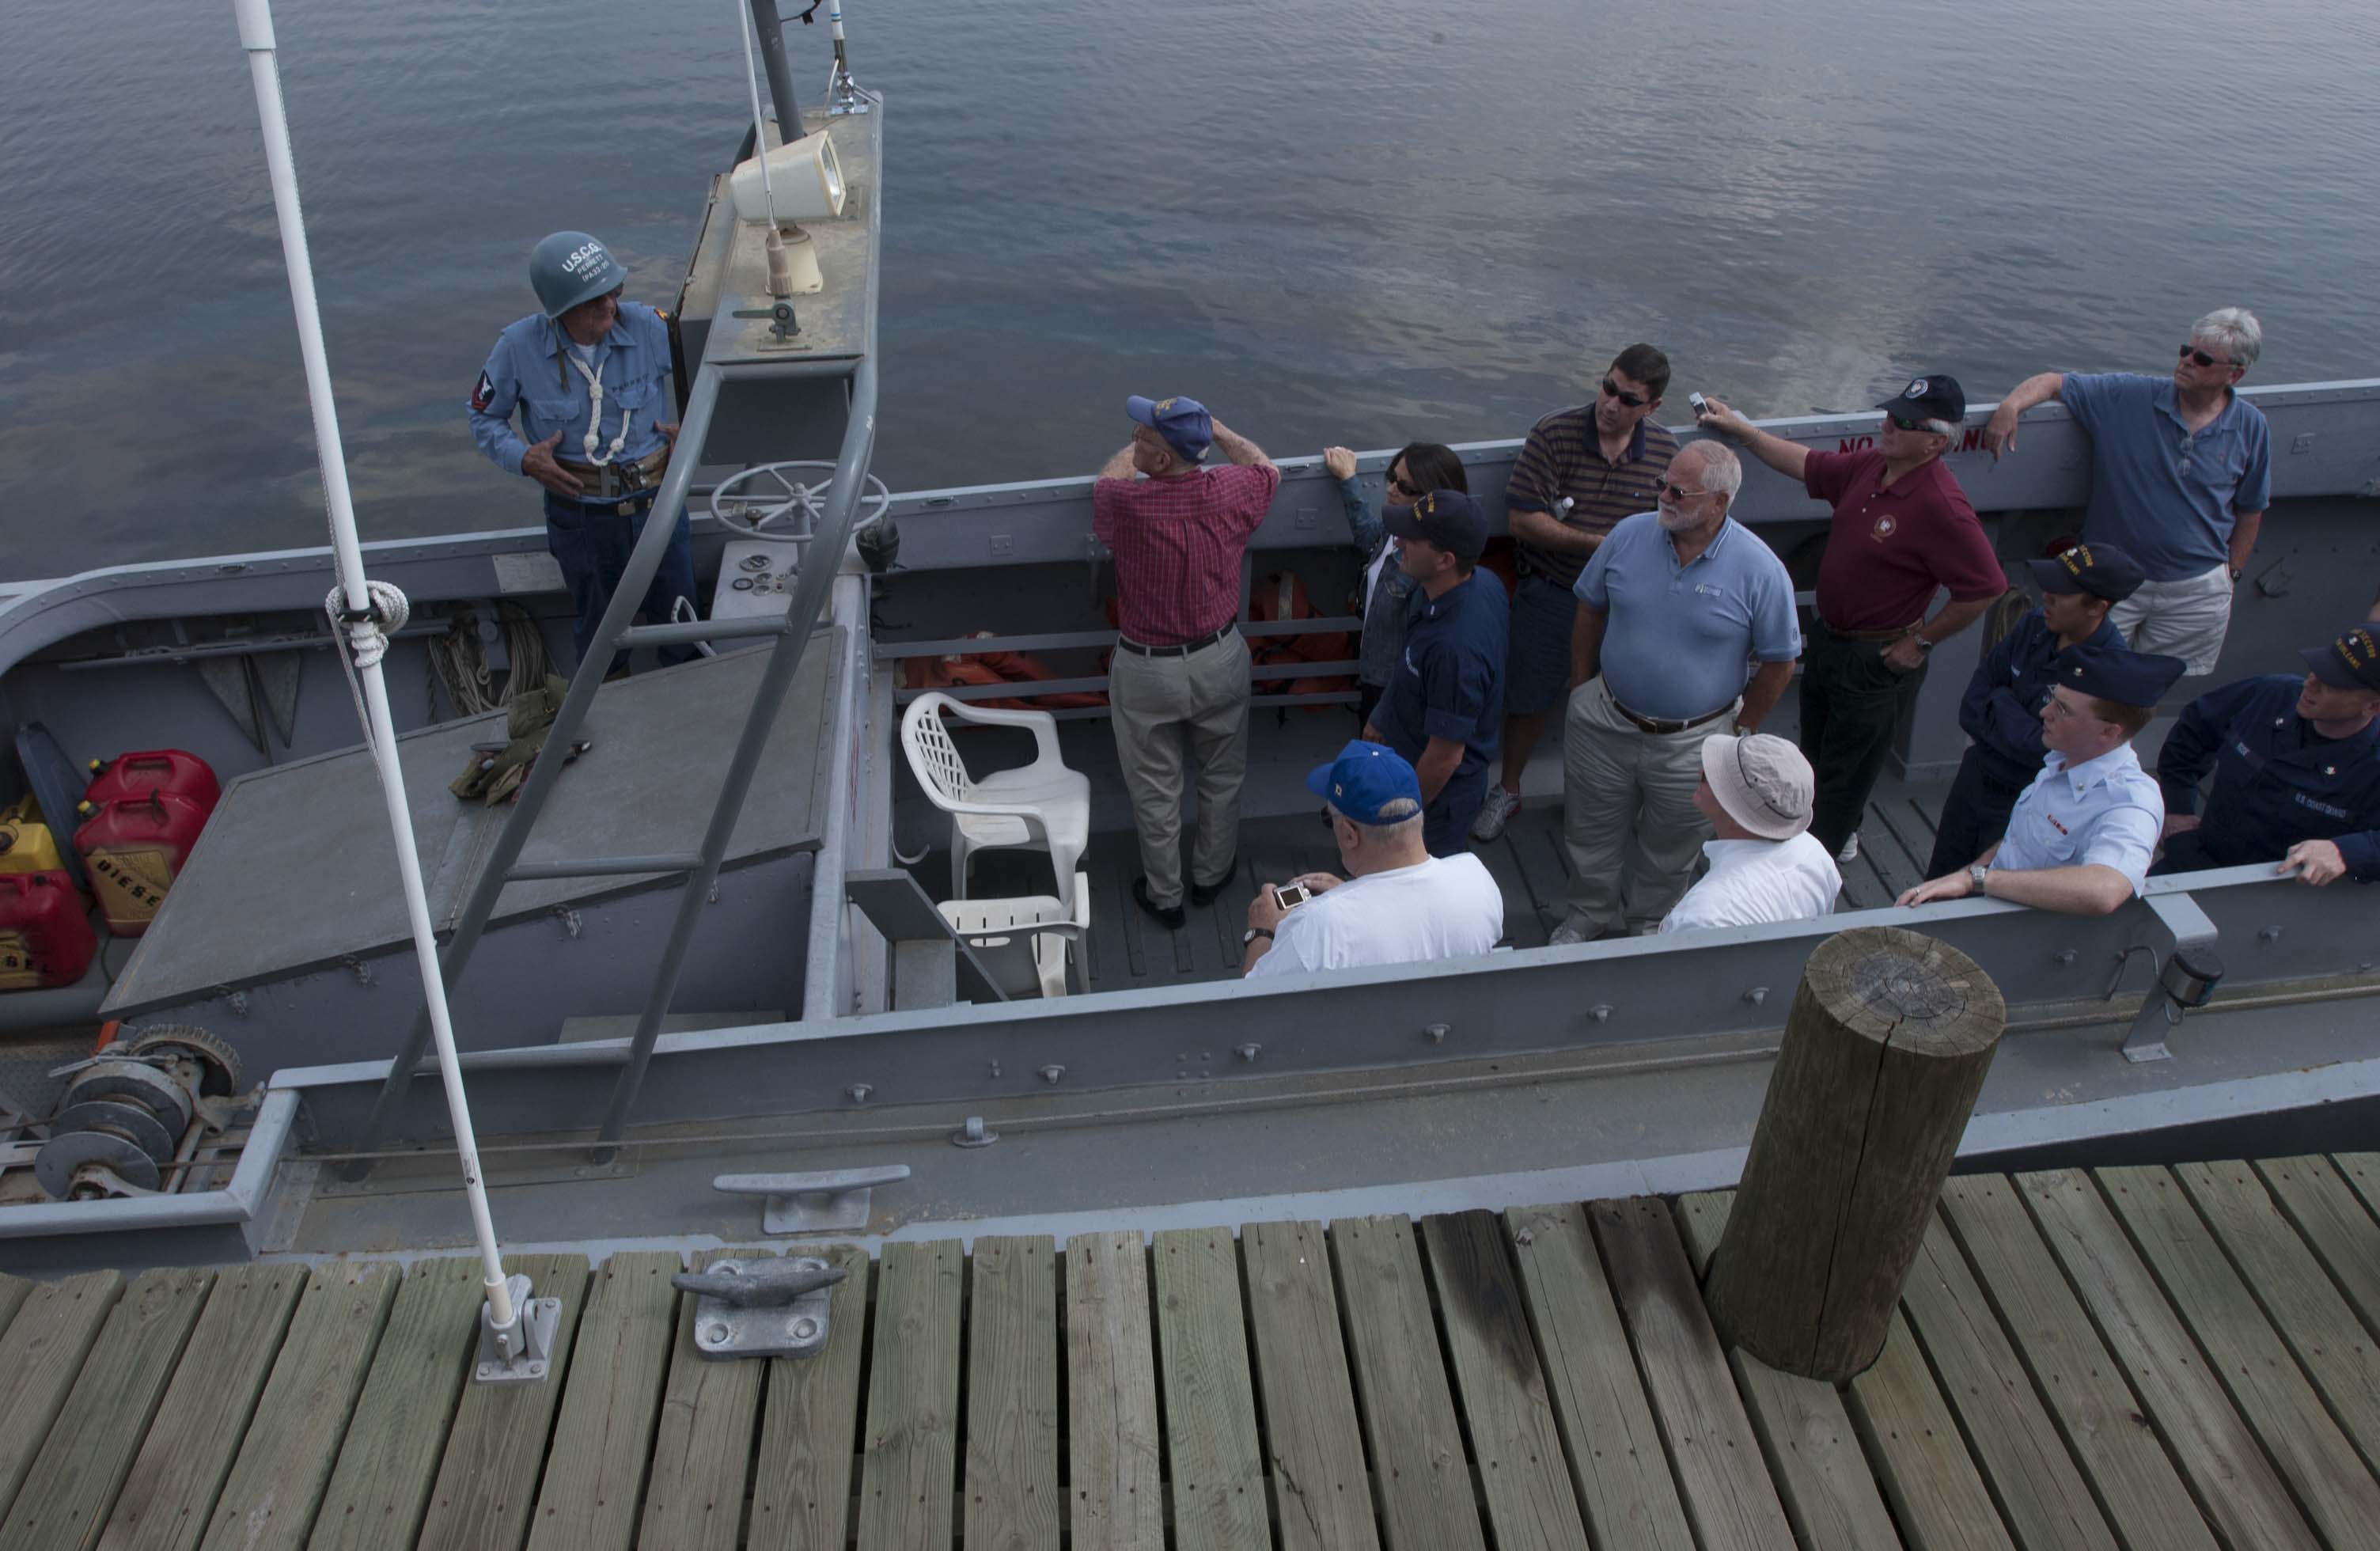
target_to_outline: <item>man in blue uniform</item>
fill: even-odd
[[[1424,839],[1429,855],[1449,857],[1467,850],[1471,827],[1485,797],[1489,768],[1499,750],[1508,633],[1507,600],[1500,577],[1475,568],[1488,534],[1485,514],[1467,493],[1444,490],[1425,493],[1412,508],[1387,507],[1386,527],[1400,542],[1398,564],[1418,585],[1409,603],[1403,655],[1365,731],[1365,740],[1384,744],[1415,767],[1424,803]]]
[[[2041,771],[2017,800],[2003,838],[1968,866],[1912,888],[1898,902],[1907,906],[1977,894],[2070,915],[2109,915],[2139,892],[2166,816],[2156,780],[2143,769],[2130,741],[2151,721],[2156,703],[2188,666],[2179,658],[2086,647],[2068,654],[2043,709],[2043,736],[2047,751]]]
[[[677,432],[669,336],[664,316],[646,305],[621,299],[627,272],[600,241],[581,232],[558,232],[541,240],[530,254],[530,279],[543,309],[504,329],[468,399],[468,416],[476,442],[498,467],[542,485],[550,550],[560,565],[576,607],[575,638],[582,662],[649,514]],[[642,602],[649,624],[667,622],[682,600],[690,611],[696,597],[687,518],[681,511],[667,551]],[[663,662],[686,661],[695,651],[684,647],[661,649]],[[614,659],[612,672],[625,671],[625,656]]]
[[[2328,646],[2302,650],[2307,673],[2252,677],[2211,692],[2190,704],[2166,742],[2156,768],[2170,816],[2159,874],[2273,861],[2310,884],[2322,885],[2346,875],[2365,882],[2380,880],[2380,627],[2363,624],[2349,629]],[[2198,784],[2212,767],[2216,778],[2203,818],[2197,814]]]
[[[2088,543],[2069,548],[2052,558],[2025,561],[2044,596],[2043,607],[2025,615],[1985,656],[1970,683],[1959,718],[1972,739],[1947,799],[1925,877],[1940,877],[1971,863],[2005,831],[2008,816],[2019,795],[2039,772],[2046,750],[2042,736],[2041,708],[2068,650],[2080,646],[2121,647],[2123,638],[2108,621],[2109,609],[2137,589],[2144,575],[2130,555],[2112,544]]]

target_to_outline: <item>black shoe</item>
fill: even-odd
[[[1132,886],[1132,894],[1136,904],[1146,913],[1170,930],[1180,930],[1184,927],[1186,918],[1184,907],[1178,904],[1169,908],[1161,908],[1155,904],[1148,891],[1147,877],[1143,876],[1135,878]]]
[[[1194,882],[1189,890],[1189,898],[1194,904],[1203,907],[1210,903],[1230,889],[1237,876],[1237,861],[1235,854],[1223,878],[1211,884],[1198,884]]]

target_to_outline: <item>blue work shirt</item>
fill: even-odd
[[[2062,753],[2049,752],[2038,775],[2019,797],[2011,812],[2007,831],[1990,866],[1996,870],[2028,871],[2095,864],[2111,867],[2126,876],[2137,896],[2146,874],[2166,818],[2157,781],[2143,769],[2130,742],[2095,758],[2069,769]]]
[[[502,331],[468,400],[468,417],[477,444],[501,468],[518,475],[527,446],[562,431],[553,456],[577,463],[635,463],[668,442],[656,426],[677,419],[668,329],[663,315],[645,305],[623,300],[613,325],[595,348],[594,370],[601,380],[602,421],[592,455],[587,447],[592,397],[589,382],[565,357],[565,336],[559,324],[537,314],[522,319]],[[625,427],[625,436],[615,454],[606,455]],[[511,422],[516,408],[522,422],[518,432]]]
[[[2197,786],[2211,766],[2216,774],[2198,838],[2213,866],[2278,863],[2300,840],[2325,839],[2337,842],[2350,878],[2380,882],[2380,722],[2344,739],[2325,739],[2294,709],[2304,682],[2300,675],[2256,676],[2208,692],[2186,708],[2163,745],[2156,769],[2170,812],[2188,815],[2197,810]]]
[[[1961,707],[1960,724],[1974,742],[1985,772],[2005,786],[2022,786],[2035,777],[2047,752],[2043,741],[2040,710],[2065,657],[2041,610],[2026,614],[1987,654],[1973,677]],[[2120,649],[2125,644],[2121,633],[2103,618],[2098,629],[2077,646],[2099,649]]]
[[[1466,749],[1453,775],[1464,777],[1485,767],[1499,752],[1502,713],[1504,664],[1508,648],[1508,605],[1500,576],[1482,568],[1436,600],[1416,586],[1409,603],[1402,656],[1370,719],[1388,747],[1416,766],[1430,738],[1460,739]]]
[[[2261,410],[2234,394],[2226,408],[2204,429],[2192,434],[2180,419],[2177,390],[2170,377],[2131,373],[2082,374],[2065,374],[2059,396],[2076,421],[2091,435],[2095,452],[2093,487],[2082,530],[2085,539],[2116,544],[2136,559],[2150,580],[2168,582],[2200,576],[2227,562],[2236,514],[2265,511],[2270,501],[2269,430]]]
[[[1653,511],[1622,519],[1594,552],[1572,588],[1579,600],[1609,616],[1600,648],[1601,675],[1615,699],[1642,717],[1685,721],[1722,709],[1743,694],[1750,660],[1790,663],[1802,650],[1792,581],[1784,564],[1760,538],[1727,517],[1704,552],[1681,565],[1674,542]]]

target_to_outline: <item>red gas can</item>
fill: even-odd
[[[103,806],[81,805],[85,817],[74,838],[109,929],[117,936],[140,936],[154,916],[206,822],[206,813],[188,799],[153,788],[141,796],[114,798]]]
[[[57,871],[0,875],[0,990],[71,985],[81,980],[97,944],[84,905],[66,871]]]
[[[92,780],[83,797],[95,808],[118,798],[141,797],[153,789],[187,798],[197,806],[203,817],[212,813],[221,794],[216,776],[206,762],[187,751],[168,749],[122,754],[112,761],[91,760]]]

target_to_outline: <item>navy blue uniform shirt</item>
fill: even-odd
[[[1466,746],[1456,778],[1484,768],[1499,753],[1503,699],[1503,671],[1508,644],[1508,604],[1500,576],[1481,568],[1437,600],[1417,587],[1410,601],[1402,656],[1370,719],[1386,745],[1416,765],[1430,737],[1461,739]]]
[[[2039,709],[2055,678],[2055,668],[2063,652],[2038,608],[2027,614],[1988,652],[1971,681],[1961,707],[1960,725],[1974,741],[1985,772],[2002,784],[2021,788],[2031,782],[2042,769],[2046,754]],[[2120,648],[2125,643],[2119,632],[2103,619],[2098,630],[2079,645],[2099,648]]]
[[[2156,767],[2169,814],[2196,812],[2197,785],[2211,765],[2216,777],[2198,836],[2210,866],[2277,862],[2299,841],[2323,838],[2337,842],[2350,877],[2367,882],[2380,880],[2380,722],[2345,739],[2323,739],[2294,709],[2304,680],[2296,674],[2249,678],[2202,696],[2186,709],[2166,741]]]

